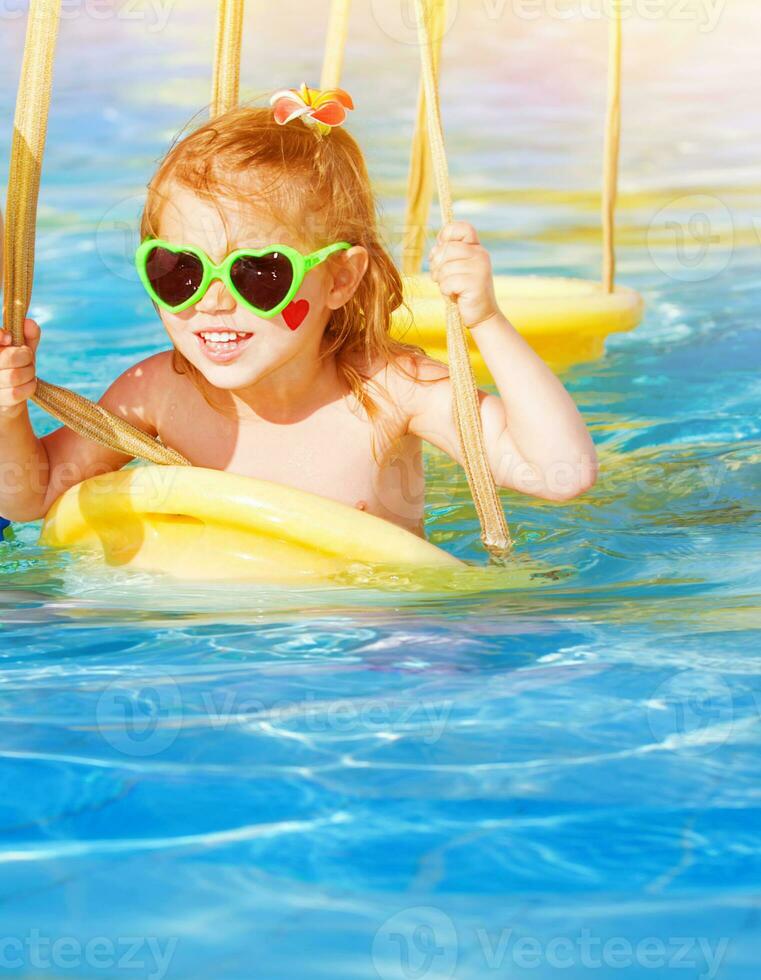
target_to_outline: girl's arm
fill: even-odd
[[[43,503],[47,484],[48,460],[45,448],[32,429],[27,406],[27,402],[36,389],[35,356],[40,337],[39,327],[34,321],[26,320],[24,326],[25,345],[12,347],[10,333],[6,331],[0,332],[0,514],[11,521],[27,521],[36,519]]]
[[[56,500],[70,487],[92,477],[120,469],[134,458],[79,436],[67,427],[62,427],[42,438],[50,463],[50,476],[44,506],[45,515]],[[163,352],[150,357],[128,369],[114,381],[98,401],[100,405],[153,437],[158,435],[157,422],[158,408],[167,388],[166,370],[171,358],[170,354]]]
[[[94,476],[119,469],[128,463],[133,457],[112,450],[80,436],[65,426],[40,439],[32,430],[27,403],[36,388],[35,355],[40,336],[39,327],[30,319],[25,326],[26,346],[12,349],[6,335],[0,335],[0,515],[14,521],[24,522],[42,519],[59,496],[72,486]],[[154,422],[155,392],[164,390],[160,378],[163,355],[157,355],[127,370],[108,389],[99,401],[102,406],[152,435],[157,434]]]
[[[479,391],[480,409],[489,461],[497,486],[557,501],[570,500],[593,486],[597,473],[597,459],[594,445],[583,420],[567,390],[512,326],[497,306],[489,254],[480,244],[475,229],[466,222],[454,222],[443,229],[430,255],[431,274],[443,293],[455,300],[495,381],[499,397]],[[416,384],[410,396],[410,430],[438,446],[462,463],[453,414],[453,397],[447,369],[428,359],[416,363],[420,380],[441,379],[429,384]]]

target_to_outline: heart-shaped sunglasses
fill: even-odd
[[[143,242],[137,250],[135,260],[140,279],[152,300],[163,309],[173,313],[182,312],[200,301],[213,281],[220,280],[237,300],[260,317],[272,318],[285,309],[299,290],[306,273],[339,250],[351,248],[350,243],[338,242],[306,255],[286,245],[276,244],[260,249],[239,249],[229,254],[220,265],[215,264],[201,249],[186,245],[175,245],[153,237]]]

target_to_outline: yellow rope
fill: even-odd
[[[460,438],[465,470],[482,527],[482,539],[486,548],[494,554],[505,554],[511,545],[507,524],[487,458],[479,407],[478,395],[469,356],[465,328],[456,303],[447,297],[445,301],[449,366],[454,396],[454,415]],[[415,0],[415,5],[424,89],[427,111],[427,125],[442,219],[445,225],[453,220],[451,193],[431,39],[426,13],[426,0]]]
[[[22,67],[22,79],[19,90],[14,123],[6,214],[5,249],[4,329],[10,329],[14,346],[24,344],[24,322],[31,298],[35,245],[34,236],[42,159],[44,152],[49,101],[46,90],[50,88],[59,20],[59,6],[56,0],[37,1],[30,8]]]
[[[405,275],[418,275],[422,269],[430,209],[434,191],[434,175],[426,122],[427,114],[424,82],[421,76],[418,95],[417,118],[411,155],[407,194],[407,204],[402,251],[402,270]],[[443,36],[446,28],[447,5],[445,0],[431,0],[429,10],[434,76],[438,86],[439,70]]]
[[[622,45],[622,31],[621,12],[619,0],[614,0],[610,24],[608,91],[605,139],[602,212],[603,228],[603,285],[606,293],[612,293],[615,288],[616,259],[615,252],[615,212],[617,202],[621,128]]]
[[[4,314],[3,329],[10,330],[14,347],[24,344],[24,322],[31,300],[34,266],[36,215],[52,84],[53,64],[59,24],[60,0],[31,0],[24,55],[15,116],[10,167],[5,231]],[[187,460],[129,423],[74,393],[38,379],[33,401],[75,432],[120,452],[155,463],[189,465]]]
[[[348,34],[348,25],[350,9],[350,0],[332,0],[330,11],[321,79],[320,88],[324,90],[333,89],[339,87],[343,70],[344,55]]]
[[[241,57],[243,26],[244,0],[219,0],[211,109],[212,118],[222,114],[237,106],[239,102]]]
[[[119,452],[157,465],[192,465],[185,457],[108,410],[67,389],[39,380],[33,401],[50,414],[81,436]]]

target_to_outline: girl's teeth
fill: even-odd
[[[233,342],[248,336],[242,332],[207,332],[200,334],[205,341],[211,343],[224,343]]]

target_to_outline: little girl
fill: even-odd
[[[401,278],[379,236],[375,203],[362,151],[342,125],[351,102],[346,92],[317,93],[304,87],[273,96],[272,107],[239,108],[202,126],[173,147],[150,183],[137,262],[141,278],[173,345],[148,358],[119,376],[99,403],[183,454],[192,464],[283,483],[357,507],[421,534],[425,487],[421,444],[424,439],[461,462],[447,367],[411,345],[394,340],[389,332],[392,312],[403,303]],[[489,463],[498,486],[556,501],[567,500],[587,490],[596,478],[596,456],[592,441],[568,392],[504,317],[496,303],[490,258],[470,223],[456,221],[442,229],[428,258],[432,275],[444,295],[455,300],[493,376],[499,395],[479,393]],[[15,521],[40,520],[67,487],[128,464],[130,457],[88,441],[64,426],[39,440],[31,426],[26,402],[36,389],[35,356],[41,334],[36,322],[26,320],[24,347],[12,348],[8,333],[0,333],[0,514]]]

